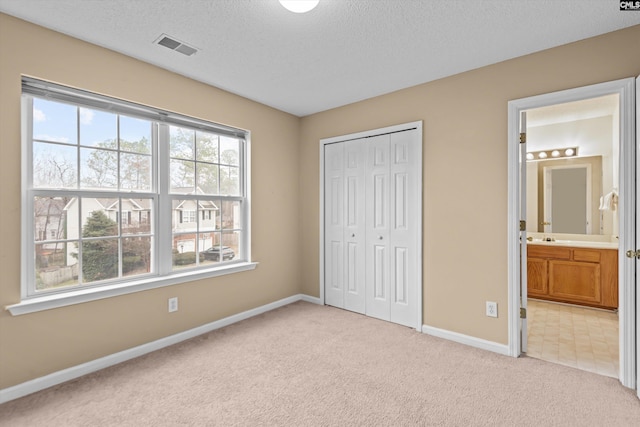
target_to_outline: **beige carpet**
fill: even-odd
[[[23,398],[0,405],[0,426],[266,426],[404,426],[423,425],[462,426],[640,426],[640,402],[633,391],[625,388],[615,379],[530,358],[514,359],[421,334],[414,330],[333,308],[299,302],[165,349]]]

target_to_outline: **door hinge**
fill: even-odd
[[[524,132],[520,133],[520,143],[526,143],[526,134],[527,133]]]
[[[526,220],[520,220],[519,223],[519,230],[521,231],[525,231],[526,229]]]
[[[527,318],[526,313],[526,308],[522,308],[521,306],[520,311],[520,317],[521,319],[525,319]]]

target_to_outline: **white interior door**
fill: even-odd
[[[420,242],[419,221],[417,204],[421,202],[419,183],[421,179],[417,162],[421,162],[421,156],[417,148],[421,142],[417,130],[412,130],[373,137],[367,139],[366,197],[368,201],[366,242],[367,290],[366,313],[371,316],[407,326],[415,326],[416,312],[418,305],[417,284],[419,280],[416,273],[419,263],[418,249]]]
[[[527,310],[527,297],[528,293],[527,288],[527,243],[526,226],[522,226],[526,223],[527,208],[526,204],[527,196],[527,162],[526,155],[527,151],[526,136],[526,129],[527,123],[526,116],[526,112],[522,111],[520,119],[519,168],[519,180],[520,184],[519,195],[520,198],[519,203],[520,235],[520,306],[525,314]],[[520,317],[520,332],[521,352],[526,354],[527,348],[527,320],[526,315]]]
[[[640,201],[637,195],[637,182],[640,171],[640,150],[638,134],[640,126],[640,109],[638,106],[638,101],[640,98],[640,76],[635,83],[636,95],[635,100],[636,122],[635,132],[636,162],[635,174],[636,190],[636,238],[636,251],[640,245],[640,220]],[[635,365],[636,379],[636,393],[640,399],[640,288],[638,284],[639,279],[637,273],[635,276],[635,295],[636,299],[635,322],[635,327],[636,361]],[[638,265],[638,257],[636,257],[636,273]]]
[[[365,164],[365,146],[362,139],[344,142],[344,228],[345,274],[344,281],[345,285],[344,294],[344,308],[359,313],[365,313],[365,192],[364,188]]]
[[[414,326],[416,311],[418,307],[416,287],[411,285],[419,280],[415,273],[420,262],[417,249],[421,243],[419,239],[419,219],[416,214],[420,208],[415,205],[421,203],[419,183],[422,179],[417,163],[421,161],[421,155],[418,148],[421,141],[417,130],[412,130],[390,134],[390,247],[391,279],[390,286],[391,296],[390,321],[408,326]]]
[[[367,139],[366,174],[366,188],[365,192],[368,205],[366,216],[367,229],[366,234],[366,280],[367,284],[366,299],[366,315],[385,320],[390,320],[390,238],[390,188],[389,181],[390,167],[389,162],[390,134],[372,137]]]
[[[324,262],[325,302],[335,307],[344,308],[344,236],[345,232],[344,211],[344,144],[339,143],[325,145],[324,150],[325,163],[324,186],[325,190],[324,195],[324,249],[325,253]]]

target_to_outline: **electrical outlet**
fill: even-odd
[[[486,301],[486,316],[491,317],[497,318],[498,316],[498,311],[497,304],[496,302]]]
[[[174,298],[169,298],[168,303],[168,310],[169,312],[173,312],[178,311],[178,298],[176,297],[172,297]]]

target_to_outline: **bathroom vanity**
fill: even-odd
[[[536,242],[527,244],[527,257],[528,297],[546,300],[590,306],[607,309],[618,309],[618,250],[614,245],[580,242]]]

